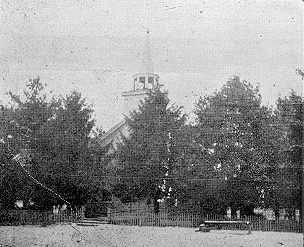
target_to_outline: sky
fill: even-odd
[[[299,0],[256,1],[250,0],[235,1],[183,0],[118,0],[114,1],[76,0],[23,0],[2,0],[0,12],[0,100],[7,102],[6,92],[10,90],[15,93],[20,94],[30,78],[40,77],[42,83],[46,83],[49,90],[53,90],[53,94],[66,94],[73,90],[79,91],[93,107],[97,124],[107,130],[123,119],[123,105],[122,92],[132,90],[132,76],[139,72],[146,32],[149,28],[154,71],[160,76],[160,81],[168,91],[171,102],[184,107],[186,112],[191,112],[198,98],[220,89],[227,80],[235,75],[254,84],[259,85],[264,104],[273,105],[279,96],[287,96],[292,90],[303,94],[303,79],[295,73],[296,68],[303,68],[303,3]]]

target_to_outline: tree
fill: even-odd
[[[158,201],[164,197],[170,187],[170,180],[168,179],[176,168],[175,165],[180,155],[181,140],[180,133],[185,123],[185,117],[181,112],[181,108],[176,106],[168,107],[169,101],[167,96],[167,92],[163,92],[157,89],[148,92],[148,96],[145,101],[140,104],[139,111],[132,112],[130,117],[125,117],[130,130],[130,136],[124,139],[122,145],[118,148],[116,157],[117,163],[121,168],[119,175],[121,181],[114,190],[114,194],[121,198],[123,202],[136,201],[147,198],[153,199],[156,213],[158,210]]]
[[[24,153],[24,150],[31,150],[32,155],[39,150],[39,141],[43,140],[41,129],[44,124],[51,118],[55,105],[56,104],[46,102],[46,95],[43,91],[44,89],[44,85],[40,83],[39,77],[28,82],[27,88],[23,93],[23,97],[9,92],[13,106],[12,108],[4,109],[3,118],[4,119],[3,126],[5,126],[5,132],[3,138],[4,144],[4,149],[9,148],[13,154]],[[18,199],[24,201],[25,206],[27,206],[35,193],[35,186],[24,170],[25,169],[35,176],[38,173],[37,166],[29,156],[29,158],[23,168],[14,163],[10,158],[6,160],[6,165],[2,168],[6,171],[5,179],[6,183],[2,183],[3,189],[7,191],[12,197],[12,202],[14,202]],[[10,207],[14,207],[14,203],[7,206]],[[8,192],[10,191],[14,191],[14,193]]]
[[[90,151],[89,144],[91,131],[94,125],[94,121],[91,116],[92,110],[85,102],[80,93],[73,92],[64,98],[62,96],[59,100],[60,104],[57,108],[53,116],[43,128],[44,138],[44,143],[41,143],[40,147],[43,146],[37,159],[37,162],[40,166],[41,170],[39,179],[50,182],[55,185],[54,190],[61,194],[74,205],[84,205],[89,197],[90,185],[88,180],[89,172],[93,165],[90,155]]]
[[[76,205],[82,205],[86,204],[87,211],[92,211],[92,205],[88,205],[89,202],[107,200],[107,196],[109,192],[105,189],[105,184],[102,180],[103,170],[103,158],[106,154],[106,149],[99,146],[98,139],[103,132],[101,128],[95,130],[95,136],[91,136],[96,121],[92,117],[93,110],[86,103],[84,98],[82,100],[81,93],[73,92],[62,99],[62,106],[58,109],[55,120],[51,121],[48,129],[51,137],[50,143],[52,144],[51,148],[52,164],[51,175],[58,184],[64,184],[58,190],[67,198]],[[70,189],[66,190],[68,186],[59,181],[64,181],[68,184]]]
[[[15,193],[11,201],[23,200],[26,206],[32,201],[36,207],[43,208],[50,208],[55,204],[64,204],[63,198],[75,206],[85,204],[96,190],[97,183],[96,179],[92,183],[93,171],[101,164],[97,164],[96,157],[104,154],[101,152],[97,153],[90,146],[91,139],[90,134],[94,125],[94,119],[92,119],[92,110],[78,92],[73,92],[65,97],[55,98],[50,98],[48,94],[44,92],[46,87],[41,83],[39,77],[29,81],[26,89],[21,96],[10,93],[11,99],[14,106],[11,116],[5,121],[5,139],[8,136],[12,137],[8,141],[12,153],[17,154],[28,149],[31,156],[25,163],[23,168],[17,165],[6,167],[7,175],[3,181],[8,181],[1,185],[12,191],[18,191],[19,194]],[[50,189],[49,190],[35,182],[29,175],[29,174],[44,185]],[[18,176],[13,174],[17,172]],[[27,184],[28,182],[28,186],[21,186]],[[51,192],[52,189],[56,194]]]
[[[280,121],[281,132],[285,142],[284,149],[282,152],[283,160],[282,158],[283,164],[279,171],[280,182],[273,193],[278,195],[283,199],[281,202],[281,207],[291,209],[293,215],[295,209],[299,209],[303,210],[301,204],[303,184],[302,182],[303,178],[302,176],[303,166],[303,104],[304,106],[303,98],[292,91],[289,97],[279,98],[277,102],[277,109],[276,113],[277,117]]]
[[[94,121],[91,117],[92,113],[92,109],[86,105],[85,100],[81,98],[81,94],[73,91],[71,94],[66,96],[66,98],[62,98],[62,104],[58,109],[54,118],[50,123],[47,130],[48,134],[50,134],[51,142],[51,151],[57,166],[61,166],[59,170],[68,175],[81,172],[83,162],[85,162],[89,148],[90,134],[94,125]]]
[[[277,150],[275,142],[276,133],[271,130],[272,113],[271,109],[261,105],[261,97],[258,87],[253,87],[248,81],[240,81],[239,77],[234,77],[227,82],[220,90],[212,95],[200,98],[196,104],[195,113],[197,117],[197,124],[198,134],[195,142],[199,149],[204,153],[205,161],[201,166],[209,164],[209,173],[213,173],[221,182],[222,186],[218,187],[221,199],[220,204],[231,207],[233,216],[238,208],[241,210],[241,214],[252,214],[254,206],[261,205],[261,192],[265,184],[262,182],[270,179],[278,164],[276,159],[277,155]]]

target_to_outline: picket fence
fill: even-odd
[[[231,220],[229,218],[217,215],[204,215],[179,212],[178,214],[174,213],[166,212],[160,212],[157,214],[153,212],[149,212],[135,211],[131,212],[123,211],[112,211],[107,214],[112,224],[134,225],[143,226],[158,226],[163,227],[167,226],[176,227],[198,227],[203,221],[210,220]],[[260,217],[250,216],[245,217],[241,220],[251,221],[252,225],[252,230],[261,231],[268,231],[291,232],[302,232],[301,221],[284,219],[285,220],[270,220]],[[223,226],[222,229],[242,229],[243,226],[235,225],[231,225],[227,226]]]
[[[0,225],[4,226],[5,225],[47,225],[59,223],[76,222],[84,218],[84,208],[80,208],[73,212],[69,212],[68,210],[60,211],[56,214],[51,211],[24,210],[0,210]]]

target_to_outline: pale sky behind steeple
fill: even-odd
[[[29,78],[40,76],[42,82],[47,83],[54,93],[63,94],[75,89],[81,92],[94,107],[98,124],[107,130],[122,119],[123,103],[121,93],[132,88],[132,76],[140,71],[142,53],[147,29],[149,28],[154,72],[160,76],[160,81],[168,91],[172,102],[185,106],[185,110],[189,112],[200,95],[204,95],[220,88],[230,77],[237,75],[243,80],[248,80],[254,85],[260,84],[263,102],[273,104],[279,95],[285,96],[293,89],[299,93],[303,93],[303,81],[295,72],[296,68],[303,68],[303,4],[300,0],[250,1],[219,0],[215,1],[202,0],[150,1],[143,0],[115,1],[73,0],[42,1],[34,0],[2,0],[1,4],[0,61],[0,97],[5,101],[4,92],[10,90],[20,93]]]

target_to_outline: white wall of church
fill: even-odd
[[[124,96],[124,114],[128,116],[131,114],[129,113],[139,109],[140,102],[141,100],[144,101],[144,100],[147,95],[143,90],[141,94],[129,94],[128,96]]]

